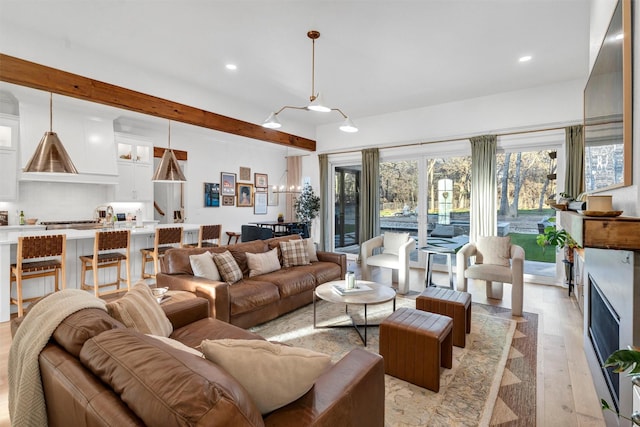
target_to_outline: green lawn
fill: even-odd
[[[525,254],[525,259],[531,261],[537,261],[555,263],[555,247],[547,247],[544,252],[541,247],[537,245],[536,240],[537,234],[530,234],[510,233],[509,236],[511,237],[512,243],[523,247]]]

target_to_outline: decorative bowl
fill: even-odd
[[[168,290],[168,287],[162,287],[160,288],[151,288],[152,293],[155,298],[156,298],[158,302],[160,302],[164,299],[165,295]]]
[[[36,225],[36,224],[38,220],[37,218],[29,218],[25,220],[25,221],[27,225]]]

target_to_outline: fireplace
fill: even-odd
[[[619,338],[620,318],[604,295],[591,275],[588,275],[589,295],[590,293],[588,315],[588,336],[590,340],[594,351],[600,365],[603,366],[608,356],[620,348]],[[619,374],[615,373],[612,367],[607,368],[600,368],[607,386],[612,397],[615,408],[619,411]]]
[[[588,280],[585,287],[584,316],[584,349],[598,397],[609,402],[611,407],[628,416],[632,413],[633,389],[630,379],[626,374],[616,374],[602,366],[607,357],[617,349],[640,345],[640,252],[619,250],[597,249],[587,247],[585,251],[585,275]],[[607,426],[627,426],[631,424],[625,420],[619,418],[611,411],[604,411]]]

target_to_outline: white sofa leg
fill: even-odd
[[[392,273],[392,283],[394,284],[398,284],[399,282],[399,270],[397,269],[391,269]]]
[[[521,317],[523,314],[523,288],[520,286],[515,286],[515,284],[512,288],[512,315]]]
[[[486,294],[487,298],[498,299],[502,299],[503,297],[503,284],[502,282],[498,282],[486,281]]]
[[[361,269],[362,273],[362,280],[371,281],[371,267],[368,265],[364,264]]]

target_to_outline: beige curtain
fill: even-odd
[[[287,188],[298,188],[301,184],[301,156],[287,156]],[[296,220],[296,216],[294,210],[294,201],[297,194],[286,194],[286,207],[285,220]]]
[[[583,125],[574,125],[565,128],[566,144],[565,142],[566,166],[564,192],[568,193],[571,197],[575,198],[584,191],[584,152]]]
[[[470,138],[472,155],[471,178],[471,201],[470,224],[470,241],[475,242],[479,236],[497,236],[497,219],[496,206],[497,194],[496,171],[496,157],[497,135],[484,135]]]
[[[380,234],[380,203],[379,190],[380,186],[379,169],[379,150],[376,148],[362,150],[362,172],[360,194],[360,244]]]
[[[320,195],[320,240],[317,248],[322,251],[327,251],[332,249],[330,233],[332,221],[330,215],[331,210],[329,200],[329,177],[328,154],[322,154],[318,155],[319,161]]]

